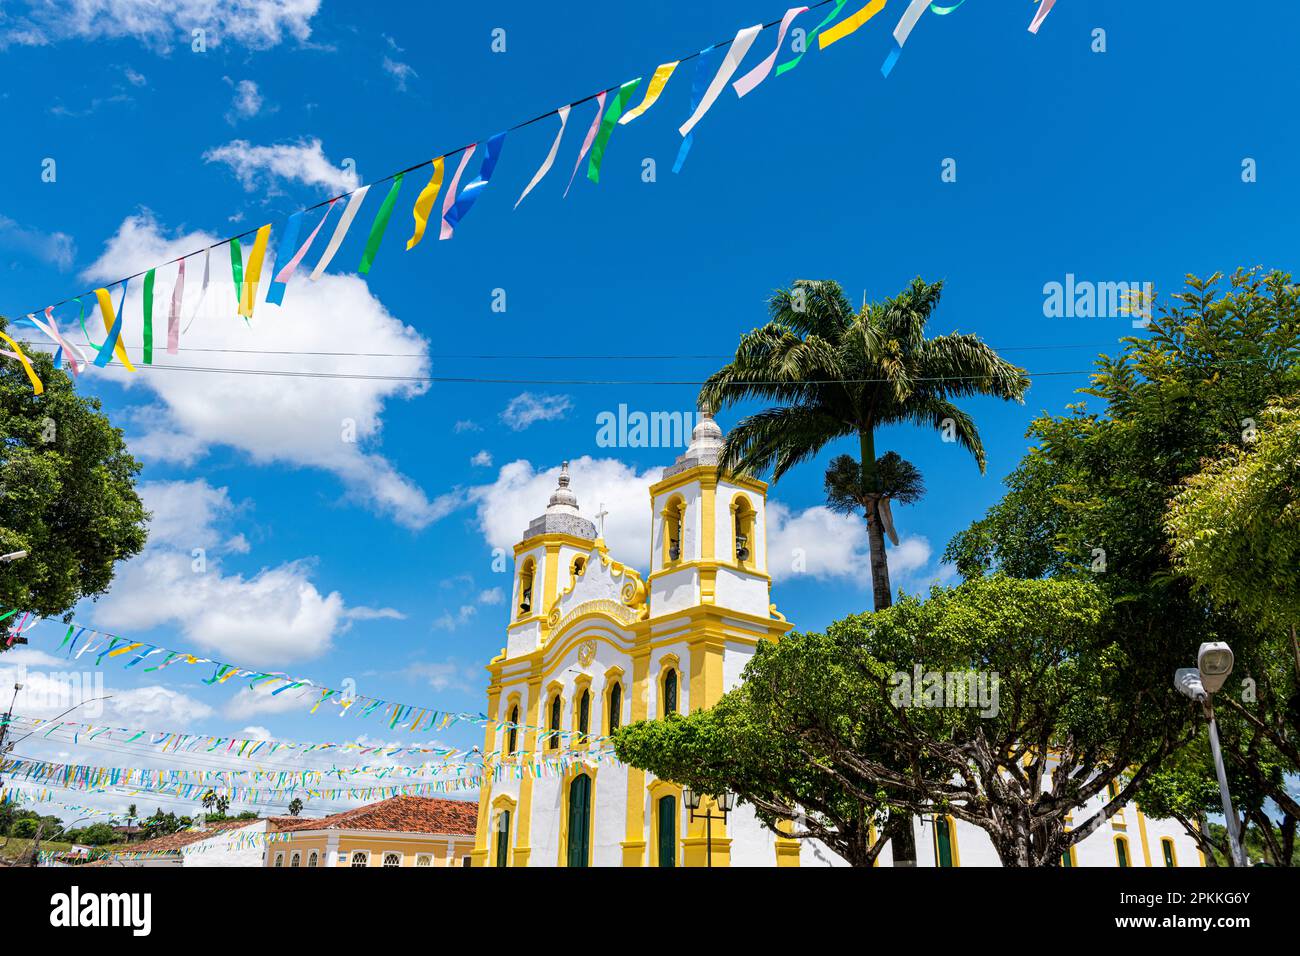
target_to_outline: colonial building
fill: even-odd
[[[531,522],[514,548],[515,574],[506,645],[490,663],[487,713],[501,723],[488,723],[483,752],[501,751],[505,771],[553,751],[575,757],[563,773],[536,775],[520,772],[485,775],[478,808],[474,866],[754,866],[843,865],[842,859],[815,841],[799,841],[772,832],[757,821],[751,808],[740,804],[722,820],[711,798],[704,797],[695,820],[683,805],[682,787],[628,765],[582,760],[583,736],[602,737],[628,722],[709,707],[736,684],[759,641],[779,639],[792,629],[771,602],[767,555],[766,484],[756,479],[717,473],[724,435],[709,414],[702,412],[687,449],[648,490],[651,540],[647,577],[611,555],[596,524],[582,515],[566,465],[545,512]],[[1195,845],[1175,824],[1146,820],[1134,809],[1115,832],[1111,864],[1158,865],[1171,854],[1177,865],[1197,863]],[[997,857],[983,831],[939,817],[915,820],[920,865],[996,865]],[[1082,843],[1069,863],[1106,865],[1104,826]]]
[[[273,834],[266,845],[265,865],[269,867],[443,867],[468,865],[474,841],[476,806],[470,801],[402,795],[318,819],[280,817],[272,821]]]

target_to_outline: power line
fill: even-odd
[[[254,227],[204,247],[192,251],[115,281],[112,285],[133,280],[152,270],[179,262],[202,252],[209,252],[214,249],[255,233],[259,227]],[[436,155],[434,159],[425,160],[372,181],[367,186],[379,185],[395,178],[431,165],[436,159],[454,156],[477,144],[479,139]],[[557,114],[562,107],[556,107],[508,128],[506,132],[514,132]],[[300,212],[309,212],[350,196],[363,186],[352,189],[303,208]],[[698,51],[678,58],[678,64],[693,60],[730,40],[725,38]],[[618,89],[621,84],[617,83],[566,105],[571,108],[595,99],[605,93]],[[819,0],[808,5],[809,11],[828,5],[833,0]],[[761,25],[764,30],[780,24],[783,19],[778,17]],[[47,307],[58,307],[80,297],[70,296]],[[80,294],[88,297],[93,294],[92,290]]]

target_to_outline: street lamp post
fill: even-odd
[[[1198,666],[1194,668],[1180,668],[1175,672],[1174,685],[1180,692],[1201,704],[1208,723],[1210,745],[1218,781],[1234,867],[1246,867],[1248,863],[1241,843],[1237,820],[1232,805],[1213,707],[1213,694],[1220,690],[1233,669],[1234,657],[1229,646],[1222,642],[1209,642],[1201,645],[1198,651]]]
[[[698,812],[703,797],[691,787],[683,787],[682,794],[684,806],[690,811],[690,820],[704,819],[706,823],[706,866],[712,868],[712,820],[717,819],[725,823],[728,814],[734,808],[735,794],[726,790],[716,797],[710,798],[718,808],[719,814],[715,816],[709,808],[702,813]]]
[[[10,723],[12,719],[13,708],[17,695],[22,689],[23,684],[17,681],[14,685],[14,693],[9,708],[3,716],[3,720],[0,723],[0,763],[2,763],[8,750],[12,750],[12,743],[6,748],[5,741]],[[0,774],[0,785],[3,785],[3,776]]]

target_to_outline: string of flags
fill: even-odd
[[[225,782],[219,786],[214,781],[192,782],[163,779],[172,771],[58,763],[30,758],[12,757],[0,759],[0,773],[46,786],[93,793],[116,793],[128,796],[152,795],[173,797],[184,800],[200,800],[211,791],[238,803],[283,803],[298,797],[325,800],[382,800],[401,795],[430,796],[436,794],[478,789],[488,780],[538,778],[552,774],[566,774],[575,766],[595,766],[616,761],[611,750],[600,750],[579,754],[573,753],[552,757],[537,755],[520,756],[517,760],[479,768],[477,773],[417,783],[340,787],[299,786],[289,779],[283,783],[261,787]]]
[[[438,195],[443,194],[437,239],[449,240],[490,185],[509,133],[553,116],[560,120],[556,137],[538,169],[513,205],[516,209],[549,173],[556,159],[573,109],[594,102],[595,109],[564,192],[566,198],[585,161],[587,180],[598,185],[603,161],[616,126],[625,126],[654,107],[679,65],[688,60],[697,60],[690,88],[690,115],[677,130],[682,139],[672,171],[679,173],[692,147],[695,131],[729,83],[738,98],[746,97],[771,76],[780,77],[798,66],[815,38],[820,51],[848,37],[884,11],[889,0],[872,0],[838,21],[849,0],[824,0],[788,9],[779,20],[741,28],[729,44],[719,43],[656,67],[637,107],[626,109],[641,88],[642,76],[594,93],[491,136],[485,144],[477,174],[462,186],[461,181],[480,144],[473,142],[288,216],[270,256],[272,227],[269,223],[102,287],[45,307],[44,322],[29,312],[24,319],[51,341],[56,369],[66,364],[74,379],[92,365],[104,369],[114,358],[130,373],[137,370],[126,354],[123,331],[127,287],[134,279],[143,279],[141,326],[143,366],[154,364],[154,316],[159,267],[177,265],[167,308],[165,352],[178,353],[186,289],[186,261],[203,255],[203,279],[190,324],[208,296],[213,250],[227,245],[238,315],[251,322],[264,276],[268,277],[264,302],[282,307],[288,285],[337,206],[343,209],[308,279],[318,280],[332,263],[373,185],[390,184],[371,223],[356,272],[365,276],[372,269],[408,175],[427,168],[431,173],[410,210],[414,225],[404,247],[410,252],[424,240]],[[886,78],[892,73],[912,32],[926,10],[945,17],[964,5],[965,0],[945,5],[937,0],[910,0],[893,31],[893,45],[880,70]],[[787,33],[798,16],[834,5],[806,37],[802,50],[778,64]],[[78,308],[77,320],[94,358],[66,337],[53,309],[71,304]],[[771,53],[737,80],[731,81],[761,33],[777,30]],[[0,331],[0,337],[13,351],[0,349],[0,354],[21,363],[37,396],[44,387],[17,341]],[[1033,0],[1038,6],[1028,29],[1036,35],[1056,0]],[[103,342],[95,342],[86,325],[87,313],[98,308],[104,331]],[[299,244],[304,215],[324,208],[307,239]],[[447,189],[442,192],[447,161],[460,155]],[[109,288],[120,285],[119,306],[114,310]],[[246,261],[241,242],[251,236],[254,240]]]
[[[509,755],[501,749],[485,752],[478,747],[468,748],[423,746],[392,744],[366,744],[354,741],[304,743],[261,738],[244,738],[127,728],[81,723],[60,718],[50,719],[0,714],[0,725],[8,723],[16,727],[31,728],[33,733],[44,728],[42,740],[58,734],[76,747],[84,736],[88,742],[147,745],[157,748],[159,753],[212,754],[223,758],[252,759],[260,755],[266,759],[282,752],[302,757],[311,754],[355,753],[359,756],[374,756],[388,758],[410,755],[431,755],[447,758],[476,756],[486,760]],[[332,767],[321,772],[333,773]],[[558,744],[549,751],[561,749]]]
[[[196,666],[213,665],[212,675],[202,681],[207,685],[223,685],[231,681],[247,681],[248,689],[260,689],[272,696],[293,691],[297,697],[315,698],[308,712],[314,714],[326,703],[336,707],[340,717],[356,711],[362,719],[379,713],[386,719],[388,730],[425,731],[443,731],[459,722],[467,722],[480,727],[494,726],[499,730],[537,731],[539,742],[602,744],[612,740],[607,736],[540,727],[488,717],[484,714],[454,713],[361,695],[356,695],[283,673],[243,667],[218,660],[110,634],[71,622],[57,649],[71,660],[87,659],[100,667],[106,659],[117,659],[128,670],[152,660],[141,672],[160,672],[178,663]],[[24,612],[9,639],[11,644],[17,634],[31,632],[36,625],[52,620]],[[0,606],[0,625],[18,613],[17,609],[5,610]]]

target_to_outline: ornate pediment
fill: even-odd
[[[562,629],[569,622],[587,613],[603,613],[622,625],[627,625],[646,616],[647,610],[644,584],[636,570],[613,560],[601,541],[587,554],[582,568],[570,585],[553,604],[547,618],[547,627],[552,634]]]

